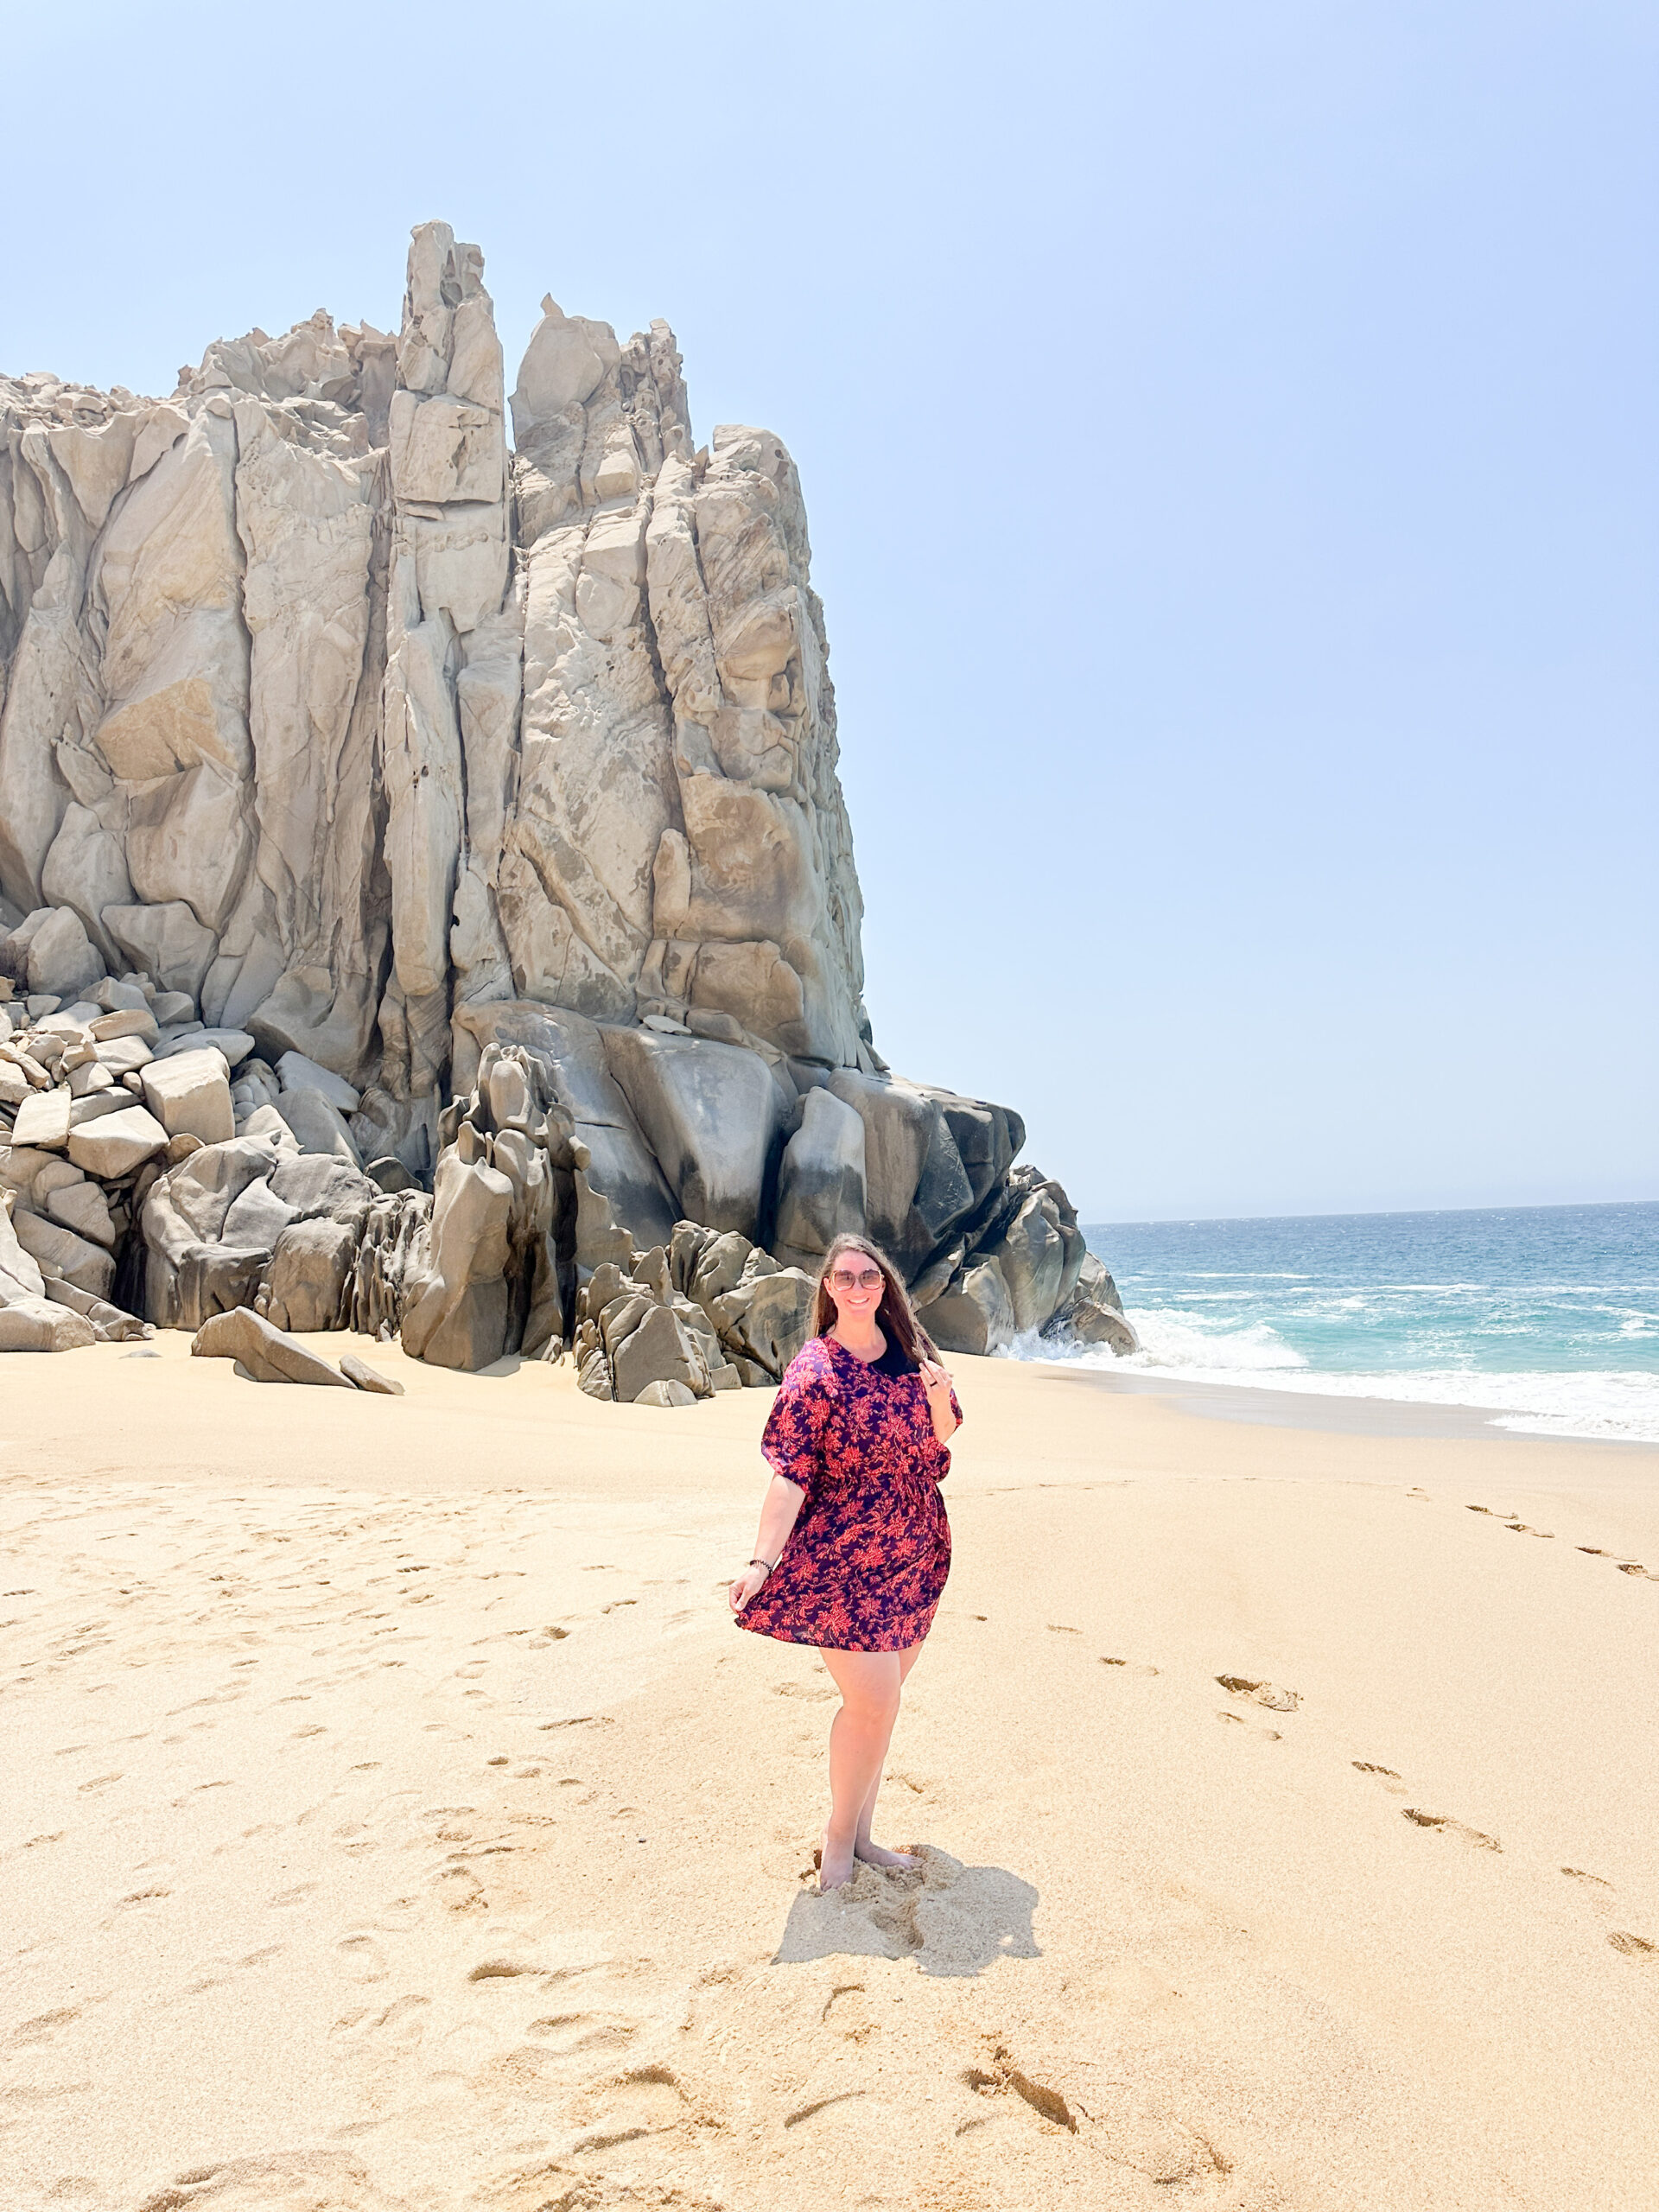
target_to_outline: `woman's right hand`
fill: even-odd
[[[767,1570],[762,1567],[752,1564],[730,1586],[728,1599],[732,1611],[741,1613],[761,1588],[768,1578]]]

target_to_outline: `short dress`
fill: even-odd
[[[951,1549],[950,1524],[938,1486],[950,1471],[950,1453],[935,1434],[921,1376],[893,1344],[879,1362],[863,1363],[832,1337],[810,1338],[786,1370],[763,1433],[761,1452],[773,1471],[804,1490],[804,1502],[777,1566],[735,1624],[779,1640],[833,1649],[898,1652],[923,1640],[930,1628],[948,1577]],[[963,1416],[954,1390],[950,1402],[958,1423]]]

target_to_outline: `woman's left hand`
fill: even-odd
[[[941,1404],[948,1411],[952,1381],[947,1370],[939,1363],[924,1358],[918,1362],[918,1370],[931,1403]]]

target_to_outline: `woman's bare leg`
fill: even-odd
[[[821,1655],[841,1694],[842,1704],[831,1725],[830,1747],[831,1811],[823,1835],[819,1886],[828,1891],[852,1879],[860,1818],[867,1798],[873,1797],[898,1712],[901,1675],[901,1654],[823,1649]]]
[[[855,1841],[855,1857],[867,1863],[902,1871],[915,1869],[920,1863],[913,1854],[893,1851],[873,1842],[871,1834],[874,1813],[881,1783],[887,1746],[884,1745],[882,1755],[859,1815]],[[923,1646],[919,1642],[898,1654],[899,1688],[919,1658]],[[892,1731],[890,1726],[887,1738],[890,1745]]]

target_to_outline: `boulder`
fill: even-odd
[[[20,1208],[14,1213],[13,1224],[18,1243],[35,1260],[45,1275],[56,1275],[102,1300],[108,1300],[114,1281],[115,1264],[111,1254],[99,1245],[89,1242],[58,1223]]]
[[[714,1298],[708,1307],[722,1344],[735,1361],[747,1360],[762,1368],[770,1381],[777,1381],[806,1340],[816,1301],[817,1281],[798,1268],[778,1268],[764,1252],[753,1253],[743,1276],[734,1289]]]
[[[428,1275],[401,1324],[404,1349],[412,1356],[454,1369],[476,1371],[504,1356],[510,1311],[505,1278],[514,1188],[508,1177],[479,1160],[464,1160],[458,1147],[450,1147],[439,1162],[435,1185]]]
[[[633,1400],[634,1403],[665,1408],[697,1403],[697,1393],[683,1382],[671,1378],[654,1381],[645,1387]]]
[[[31,930],[27,942],[26,970],[29,991],[38,994],[54,994],[62,998],[77,998],[105,974],[105,960],[91,942],[79,916],[67,906],[44,910],[44,918]]]
[[[105,1043],[133,1035],[153,1049],[161,1036],[157,1020],[146,1002],[137,1006],[118,1005],[87,1024],[94,1043]],[[118,990],[126,987],[113,983],[105,988]]]
[[[1066,1253],[1058,1208],[1049,1194],[1035,1190],[1024,1202],[993,1252],[1012,1302],[1016,1334],[1040,1327],[1054,1313],[1061,1296]]]
[[[156,904],[105,907],[101,917],[105,931],[136,965],[157,979],[164,989],[189,998],[193,1010],[218,944],[213,932],[200,923],[188,904],[179,899]]]
[[[223,1225],[223,1236],[233,1245],[273,1252],[278,1237],[296,1217],[296,1209],[275,1196],[267,1177],[259,1177],[248,1185],[227,1209]]]
[[[16,1297],[0,1307],[0,1351],[32,1351],[57,1352],[87,1346],[99,1341],[98,1332],[89,1320],[70,1308],[37,1295]]]
[[[1025,1127],[1020,1117],[1000,1106],[930,1087],[924,1092],[939,1105],[969,1185],[973,1205],[977,1209],[1007,1173],[1025,1140]]]
[[[296,1219],[331,1218],[359,1228],[378,1193],[366,1177],[349,1164],[328,1154],[309,1154],[281,1159],[272,1168],[269,1184],[273,1197],[292,1210]]]
[[[1085,1344],[1104,1344],[1118,1357],[1127,1357],[1141,1351],[1137,1332],[1122,1313],[1086,1300],[1077,1301],[1067,1313],[1064,1332],[1072,1339]]]
[[[255,1305],[270,1255],[264,1250],[218,1243],[189,1246],[177,1264],[174,1287],[176,1306],[172,1322],[181,1329],[194,1330],[213,1314]]]
[[[228,1070],[234,1070],[255,1051],[255,1039],[245,1030],[219,1027],[200,1027],[162,1041],[156,1046],[156,1058],[169,1057],[186,1051],[213,1049],[223,1054]]]
[[[139,1034],[130,1033],[98,1042],[95,1046],[96,1062],[112,1079],[118,1080],[129,1074],[140,1071],[155,1056],[150,1045]]]
[[[387,1155],[367,1161],[365,1173],[383,1193],[390,1195],[420,1188],[418,1183],[400,1159],[394,1155]]]
[[[52,1089],[32,1090],[17,1108],[12,1132],[12,1141],[19,1146],[41,1149],[57,1149],[67,1146],[70,1132],[73,1096],[67,1085]]]
[[[309,1090],[320,1091],[341,1115],[355,1114],[362,1102],[359,1090],[343,1078],[299,1052],[291,1050],[282,1052],[275,1066],[283,1092]]]
[[[916,1249],[908,1230],[917,1194],[942,1117],[936,1103],[909,1084],[841,1068],[828,1079],[829,1090],[858,1114],[865,1133],[867,1230],[909,1280],[926,1255]]]
[[[865,1234],[866,1211],[865,1126],[860,1113],[825,1086],[810,1089],[802,1102],[801,1123],[785,1147],[779,1169],[774,1248],[811,1255],[823,1255],[839,1232]]]
[[[347,1224],[326,1219],[294,1222],[279,1233],[266,1275],[266,1301],[261,1308],[276,1327],[302,1332],[328,1331],[343,1325],[347,1290],[356,1255],[357,1235]]]
[[[1105,1344],[1121,1357],[1140,1351],[1138,1336],[1122,1312],[1122,1302],[1110,1274],[1094,1254],[1086,1255],[1079,1266],[1076,1285],[1043,1328],[1044,1338],[1084,1344]]]
[[[365,1362],[354,1353],[347,1352],[340,1359],[340,1371],[353,1386],[366,1393],[379,1395],[404,1395],[404,1385],[394,1378],[388,1376]]]
[[[238,1122],[237,1133],[238,1136],[252,1138],[271,1145],[280,1155],[290,1158],[299,1156],[300,1147],[288,1123],[274,1104],[266,1104],[257,1108]]]
[[[149,1185],[139,1214],[144,1249],[143,1286],[145,1318],[161,1326],[195,1325],[191,1318],[252,1296],[269,1251],[226,1245],[220,1242],[229,1207],[251,1182],[271,1173],[276,1157],[270,1144],[246,1137],[200,1147]]]
[[[918,1319],[941,1351],[986,1355],[1007,1347],[1016,1334],[1014,1308],[1001,1271],[995,1261],[982,1261],[969,1267],[958,1285],[918,1311]]]
[[[286,1123],[302,1153],[334,1157],[355,1168],[360,1165],[356,1143],[340,1109],[318,1089],[308,1087],[283,1090],[274,1109]]]
[[[68,1082],[72,1100],[116,1089],[117,1079],[112,1071],[95,1059],[79,1062],[69,1072]]]
[[[662,1035],[645,1029],[605,1029],[607,1061],[663,1170],[682,1214],[710,1226],[755,1237],[787,1108],[779,1084],[765,1059],[745,1048],[699,1039]]]
[[[132,1172],[168,1148],[168,1132],[145,1107],[130,1103],[71,1128],[67,1143],[70,1160],[90,1174],[113,1181]]]
[[[44,1279],[43,1294],[48,1300],[68,1307],[91,1324],[99,1342],[142,1341],[154,1336],[153,1327],[123,1308],[81,1289],[56,1275]]]
[[[194,1332],[191,1350],[194,1357],[232,1358],[256,1382],[305,1383],[349,1389],[353,1386],[327,1361],[245,1306],[212,1316]]]
[[[0,1306],[23,1298],[39,1298],[44,1295],[43,1280],[40,1266],[17,1239],[10,1202],[0,1203]]]
[[[235,1137],[235,1119],[230,1096],[228,1069],[223,1055],[215,1049],[182,1051],[165,1059],[152,1060],[141,1072],[146,1105],[170,1136],[188,1133],[207,1146],[220,1144]]]
[[[118,1238],[105,1192],[95,1183],[83,1181],[52,1191],[45,1200],[48,1215],[54,1220],[88,1241],[113,1251]]]
[[[614,1398],[620,1402],[634,1403],[649,1385],[665,1382],[678,1383],[692,1398],[707,1395],[711,1388],[708,1365],[679,1317],[666,1306],[650,1305],[635,1327],[616,1344],[612,1354]]]

